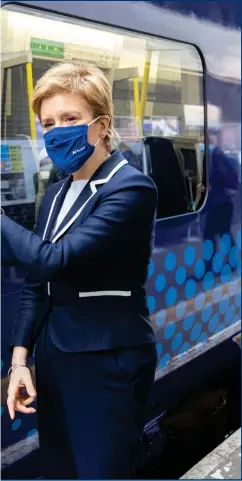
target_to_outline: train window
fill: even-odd
[[[11,215],[29,226],[34,226],[40,202],[49,183],[59,180],[61,174],[55,171],[45,152],[41,128],[30,107],[33,85],[42,73],[57,62],[70,61],[91,62],[103,70],[112,86],[115,115],[115,130],[114,147],[119,148],[133,166],[151,176],[157,185],[159,197],[158,219],[194,212],[201,206],[205,192],[203,169],[204,155],[200,148],[200,139],[204,135],[203,72],[201,59],[195,47],[178,42],[129,33],[109,27],[99,26],[86,22],[9,5],[6,9],[2,9],[2,107],[1,112],[2,124],[2,174],[1,193],[3,206],[11,210]]]

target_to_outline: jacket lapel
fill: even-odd
[[[50,240],[52,231],[53,229],[65,197],[68,190],[71,184],[72,180],[72,176],[69,176],[62,184],[62,185],[54,197],[51,205],[45,228],[43,235],[43,239],[47,239]]]
[[[109,181],[116,172],[124,165],[128,163],[123,157],[119,151],[116,151],[101,165],[93,175],[86,185],[62,222],[53,237],[52,242],[56,242],[71,226],[80,215],[88,203],[95,195],[97,191],[98,186],[102,185]],[[47,230],[51,234],[54,224],[59,212],[60,212],[60,208],[64,199],[64,197],[62,201],[62,193],[57,199],[56,204],[55,215],[55,219],[53,219],[51,230]],[[68,189],[64,192],[66,193]]]
[[[81,209],[83,209],[92,197],[93,193],[91,189],[90,181],[89,180],[74,203],[71,207],[69,211],[59,226],[54,235],[53,240],[58,234],[75,216],[77,212]],[[58,212],[57,217],[60,211],[60,210],[59,208]]]

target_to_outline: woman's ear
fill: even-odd
[[[110,123],[110,119],[108,115],[103,115],[100,120],[101,126],[101,128],[100,137],[104,139],[106,136],[108,132]]]

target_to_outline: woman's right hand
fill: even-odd
[[[8,395],[7,404],[10,416],[12,420],[15,418],[15,411],[27,414],[31,414],[37,411],[32,407],[26,407],[33,402],[36,396],[36,391],[33,384],[30,369],[24,366],[17,366],[11,374],[8,391]]]

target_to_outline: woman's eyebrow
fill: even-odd
[[[80,111],[72,110],[67,110],[69,111],[64,111],[60,113],[60,117],[65,117],[69,115],[72,115],[81,116],[81,115]]]
[[[47,118],[43,118],[40,120],[42,125],[45,123],[53,121],[53,118],[49,117],[45,117]]]
[[[82,116],[80,112],[81,111],[71,110],[59,112],[59,117],[62,118],[67,117],[65,116],[75,115],[79,117],[83,117]],[[50,117],[48,117],[41,119],[41,124],[53,121],[54,119],[55,118],[48,116]]]

